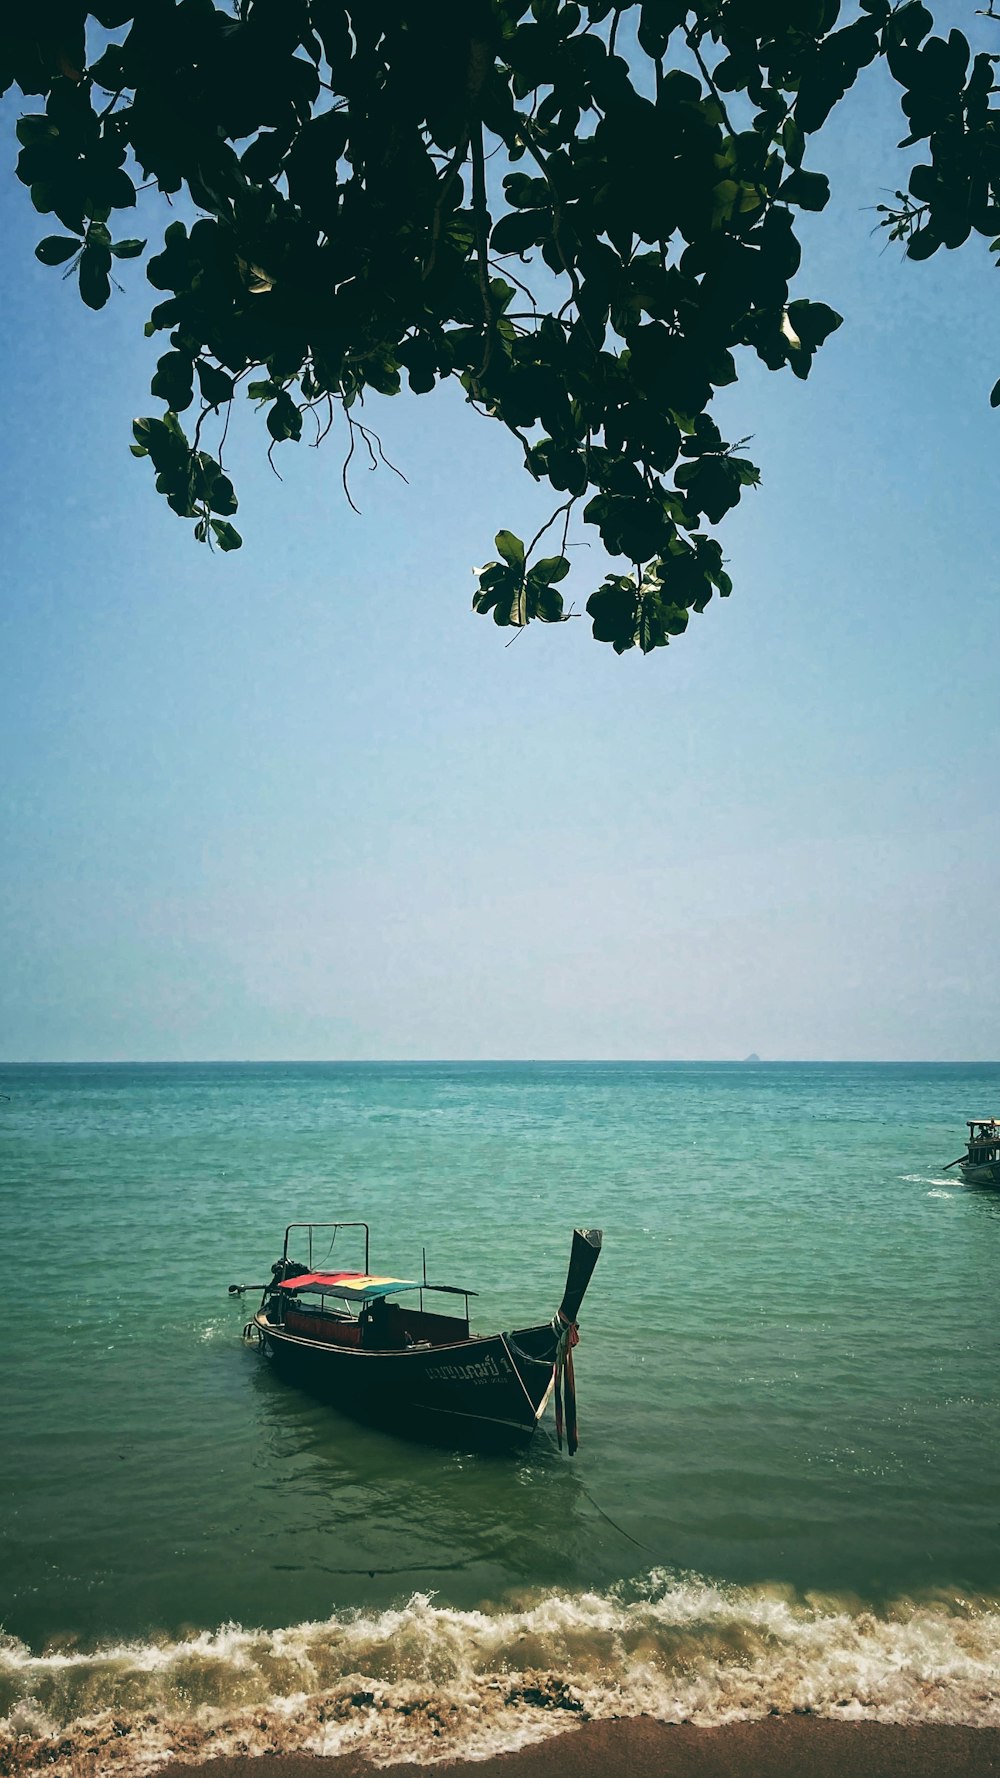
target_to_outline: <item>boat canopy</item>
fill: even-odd
[[[358,1303],[393,1295],[399,1291],[421,1289],[420,1283],[389,1277],[350,1272],[324,1273],[312,1272],[297,1275],[280,1281],[279,1288],[287,1292],[337,1296],[349,1302]]]

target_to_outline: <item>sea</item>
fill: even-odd
[[[362,1751],[377,1763],[489,1755],[593,1719],[641,1714],[705,1725],[801,1711],[841,1719],[1000,1725],[1000,1193],[970,1189],[947,1164],[964,1149],[964,1119],[1000,1112],[1000,1066],[751,1063],[427,1063],[3,1066],[0,1070],[0,1225],[4,1250],[0,1438],[0,1770],[144,1774],[166,1761],[235,1753]],[[258,1298],[230,1296],[230,1283],[262,1283],[293,1221],[367,1221],[376,1269],[471,1288],[474,1330],[489,1332],[547,1319],[559,1304],[574,1225],[603,1227],[604,1249],[581,1313],[576,1365],[581,1447],[572,1460],[546,1427],[520,1456],[424,1447],[354,1423],[278,1378],[242,1330]],[[340,1231],[335,1263],[360,1268],[359,1233]]]

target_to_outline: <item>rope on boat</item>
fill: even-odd
[[[579,1445],[574,1366],[572,1353],[579,1341],[579,1327],[575,1321],[569,1321],[559,1309],[551,1324],[556,1338],[556,1351],[553,1359],[542,1359],[527,1352],[507,1333],[504,1338],[512,1354],[523,1363],[546,1366],[551,1365],[555,1389],[555,1413],[557,1440],[561,1451],[563,1443],[564,1421],[564,1399],[566,1443],[569,1455],[575,1455]]]
[[[567,1448],[570,1456],[574,1456],[578,1448],[578,1432],[574,1370],[572,1353],[579,1340],[578,1323],[567,1319],[560,1308],[553,1320],[552,1326],[557,1338],[557,1343],[554,1361],[555,1401],[555,1416],[557,1439],[560,1450],[563,1442],[563,1396],[565,1393],[565,1415]]]
[[[513,1355],[525,1363],[539,1365],[545,1368],[551,1368],[552,1360],[548,1358],[540,1358],[529,1353],[519,1346],[510,1333],[505,1333],[502,1337]]]

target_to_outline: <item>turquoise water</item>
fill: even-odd
[[[23,1755],[68,1726],[100,1750],[106,1711],[145,1712],[176,1749],[255,1742],[240,1712],[255,1711],[276,1744],[337,1746],[361,1735],[424,1757],[424,1715],[399,1703],[417,1681],[451,1711],[448,1746],[505,1745],[569,1711],[650,1708],[713,1720],[808,1700],[817,1709],[993,1721],[1000,1633],[1000,1375],[997,1325],[1000,1195],[970,1190],[942,1166],[961,1150],[964,1118],[1000,1108],[1000,1068],[990,1066],[467,1064],[62,1066],[0,1068],[0,1210],[7,1260],[0,1542],[0,1712]],[[250,1305],[226,1296],[229,1282],[263,1279],[290,1220],[360,1217],[372,1224],[372,1266],[418,1275],[424,1245],[430,1272],[478,1289],[473,1326],[485,1331],[549,1317],[560,1297],[573,1224],[602,1225],[606,1244],[582,1313],[577,1369],[582,1448],[573,1463],[542,1435],[525,1459],[425,1450],[357,1426],[280,1383],[239,1336]]]

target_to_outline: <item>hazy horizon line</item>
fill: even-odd
[[[61,1067],[352,1067],[377,1066],[421,1067],[446,1066],[481,1067],[510,1066],[536,1067],[555,1066],[592,1066],[621,1067],[644,1066],[797,1066],[1000,1067],[1000,1058],[927,1057],[889,1058],[879,1056],[831,1057],[762,1056],[752,1053],[743,1057],[645,1057],[560,1056],[546,1057],[500,1056],[484,1058],[453,1056],[408,1057],[378,1056],[344,1057],[274,1057],[258,1058],[216,1056],[179,1058],[40,1057],[0,1058],[0,1068]]]

